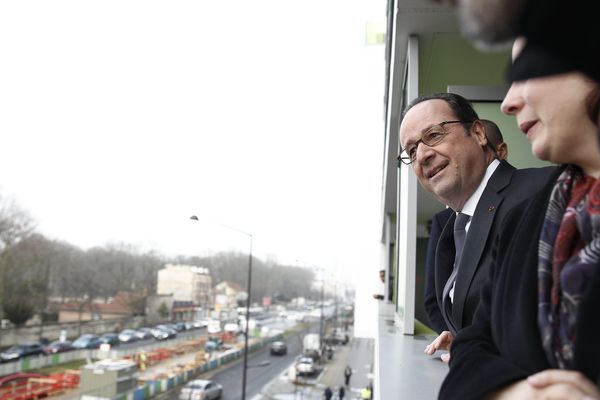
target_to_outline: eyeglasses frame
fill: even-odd
[[[420,139],[415,142],[415,150],[421,142],[430,147],[434,147],[443,141],[449,133],[443,127],[448,124],[458,123],[462,123],[466,124],[475,122],[476,120],[471,121],[455,120],[451,120],[449,121],[443,121],[430,127],[427,131],[422,134]],[[430,144],[423,141],[423,137],[428,133],[435,127],[441,127],[444,134],[439,140],[435,142]],[[402,153],[407,151],[401,147],[399,153],[400,155],[396,158],[401,162],[406,165],[411,165],[416,160],[411,160],[407,152],[408,157],[402,157]]]

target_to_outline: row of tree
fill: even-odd
[[[186,256],[168,257],[156,252],[139,252],[135,247],[125,244],[112,244],[85,250],[66,242],[50,239],[35,231],[35,224],[32,218],[13,201],[0,195],[0,302],[3,316],[19,326],[36,313],[43,318],[50,313],[48,300],[52,297],[67,300],[91,301],[98,298],[108,299],[120,291],[134,292],[143,297],[156,292],[157,272],[167,263],[181,263],[205,267],[210,270],[213,282],[230,281],[245,287],[247,274],[248,255],[236,253],[220,253],[207,257],[192,257]],[[253,278],[252,301],[259,301],[266,295],[282,301],[301,296],[312,298],[318,298],[312,287],[314,276],[312,271],[303,268],[278,265],[253,258]],[[134,305],[139,313],[143,313],[146,304],[138,302]]]

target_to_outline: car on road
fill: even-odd
[[[303,350],[302,355],[304,357],[311,358],[314,362],[318,362],[321,358],[321,355],[319,351],[313,349]]]
[[[325,339],[326,343],[332,345],[336,345],[340,344],[345,345],[349,342],[349,335],[341,330],[340,329],[336,329],[332,334]]]
[[[136,337],[140,340],[152,339],[153,337],[151,328],[143,327],[139,328],[135,331],[135,333]]]
[[[103,344],[108,344],[112,347],[116,346],[120,344],[119,335],[118,335],[114,333],[104,333],[100,338],[100,339]]]
[[[184,323],[185,326],[185,330],[190,330],[197,329],[195,328],[193,323],[188,321]]]
[[[0,353],[0,362],[8,362],[15,361],[22,358],[30,356],[36,356],[44,355],[43,347],[37,343],[29,343],[25,344],[21,344],[13,346],[6,350]]]
[[[273,355],[286,355],[287,353],[287,346],[285,342],[280,341],[276,341],[271,344],[270,349],[270,354]]]
[[[61,341],[57,340],[43,347],[44,353],[48,355],[53,354],[70,351],[75,349],[72,345],[72,341]]]
[[[77,349],[97,349],[102,343],[100,340],[100,336],[89,334],[91,333],[87,333],[80,336],[73,342],[73,346]]]
[[[155,328],[163,331],[167,333],[168,334],[168,338],[173,338],[177,337],[177,331],[168,324],[163,324],[161,325],[157,325]]]
[[[177,332],[181,332],[186,330],[186,326],[185,322],[176,322],[178,323],[171,324],[170,327],[171,327],[177,331]]]
[[[315,364],[313,359],[309,357],[300,357],[296,364],[296,369],[299,375],[312,375],[316,372]]]
[[[208,323],[206,319],[202,319],[204,320],[197,320],[192,323],[195,329],[199,329],[204,328],[206,327]]]
[[[165,340],[169,338],[169,334],[165,331],[157,328],[152,328],[150,332],[151,332],[152,337],[157,340]]]
[[[121,343],[129,343],[134,342],[138,340],[138,338],[136,334],[136,331],[132,329],[125,329],[118,334],[118,338]]]
[[[222,395],[223,386],[217,383],[208,380],[192,380],[185,385],[181,390],[179,397],[179,400],[209,400],[220,399]]]
[[[83,334],[77,339],[73,342],[73,346],[77,349],[97,349],[102,343],[99,336],[91,334]]]

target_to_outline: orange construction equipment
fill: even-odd
[[[73,370],[68,370],[63,373],[54,374],[49,376],[45,376],[38,374],[34,374],[38,376],[24,376],[24,374],[16,374],[8,377],[0,388],[0,400],[34,400],[44,397],[48,397],[62,393],[67,389],[76,388],[79,384],[79,371]]]
[[[48,377],[56,380],[58,385],[62,388],[67,389],[71,389],[79,387],[80,375],[80,370],[66,370],[61,373],[52,374]]]
[[[57,386],[57,381],[49,378],[30,378],[24,382],[22,381],[16,384],[5,386],[0,389],[0,399],[5,400],[32,400],[44,397],[48,397],[62,392],[65,390]]]
[[[220,340],[225,343],[231,343],[235,341],[236,335],[232,332],[222,332],[219,336]]]

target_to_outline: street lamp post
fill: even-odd
[[[320,299],[320,314],[319,335],[319,339],[321,348],[325,347],[324,346],[324,277],[322,276],[321,286]]]
[[[246,400],[246,387],[248,363],[248,341],[249,331],[251,292],[252,268],[252,257],[253,235],[244,231],[225,225],[219,224],[229,229],[245,235],[249,237],[249,252],[248,265],[247,288],[246,313],[244,348],[243,363],[242,386],[242,391],[241,400]],[[194,215],[189,218],[195,221],[199,221],[197,216]]]

